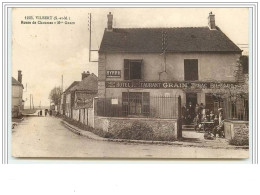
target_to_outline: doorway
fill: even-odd
[[[186,105],[189,105],[191,103],[193,107],[195,107],[197,103],[197,93],[186,93]]]
[[[185,116],[184,116],[186,120],[185,119],[185,124],[187,125],[191,125],[193,122],[195,115],[195,107],[197,103],[197,93],[186,93],[186,106],[187,104],[186,109]]]

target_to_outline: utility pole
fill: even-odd
[[[92,21],[91,13],[89,13],[88,20],[88,29],[90,33],[89,36],[89,62],[99,62],[97,61],[92,61],[91,58],[91,52],[94,51],[99,51],[97,50],[92,50],[91,47],[91,39],[92,35],[91,32],[92,34],[91,27],[92,29],[91,19]]]
[[[30,111],[31,109],[31,93],[30,95]]]
[[[32,106],[34,110],[33,96],[32,94]]]
[[[89,63],[91,60],[91,13],[89,13],[89,25],[88,23],[90,35],[89,38]]]
[[[62,94],[63,92],[63,74],[62,76]]]

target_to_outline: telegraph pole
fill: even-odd
[[[63,74],[62,76],[62,94],[63,92]]]
[[[89,25],[88,23],[90,35],[89,38],[89,63],[91,60],[91,13],[89,13]]]
[[[99,62],[95,60],[93,61],[91,59],[91,52],[94,51],[99,51],[97,50],[92,50],[91,48],[91,44],[92,32],[92,28],[91,30],[92,26],[92,22],[91,24],[92,17],[90,12],[89,14],[88,17],[88,29],[90,33],[89,36],[89,62],[97,62]]]
[[[31,93],[30,95],[30,111],[31,109]]]
[[[32,94],[32,106],[34,110],[33,96]]]

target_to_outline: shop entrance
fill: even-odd
[[[186,103],[187,107],[191,102],[192,106],[193,108],[194,106],[194,109],[197,103],[197,93],[186,93]]]
[[[197,93],[186,93],[186,110],[184,114],[185,122],[186,125],[191,125],[193,122],[195,115],[195,107],[197,103]]]

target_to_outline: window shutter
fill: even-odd
[[[144,80],[144,63],[142,59],[141,62],[141,79]]]
[[[142,107],[142,114],[145,116],[149,116],[150,112],[150,93],[148,92],[143,92]]]
[[[129,80],[130,78],[130,64],[128,59],[124,59],[124,80]]]

